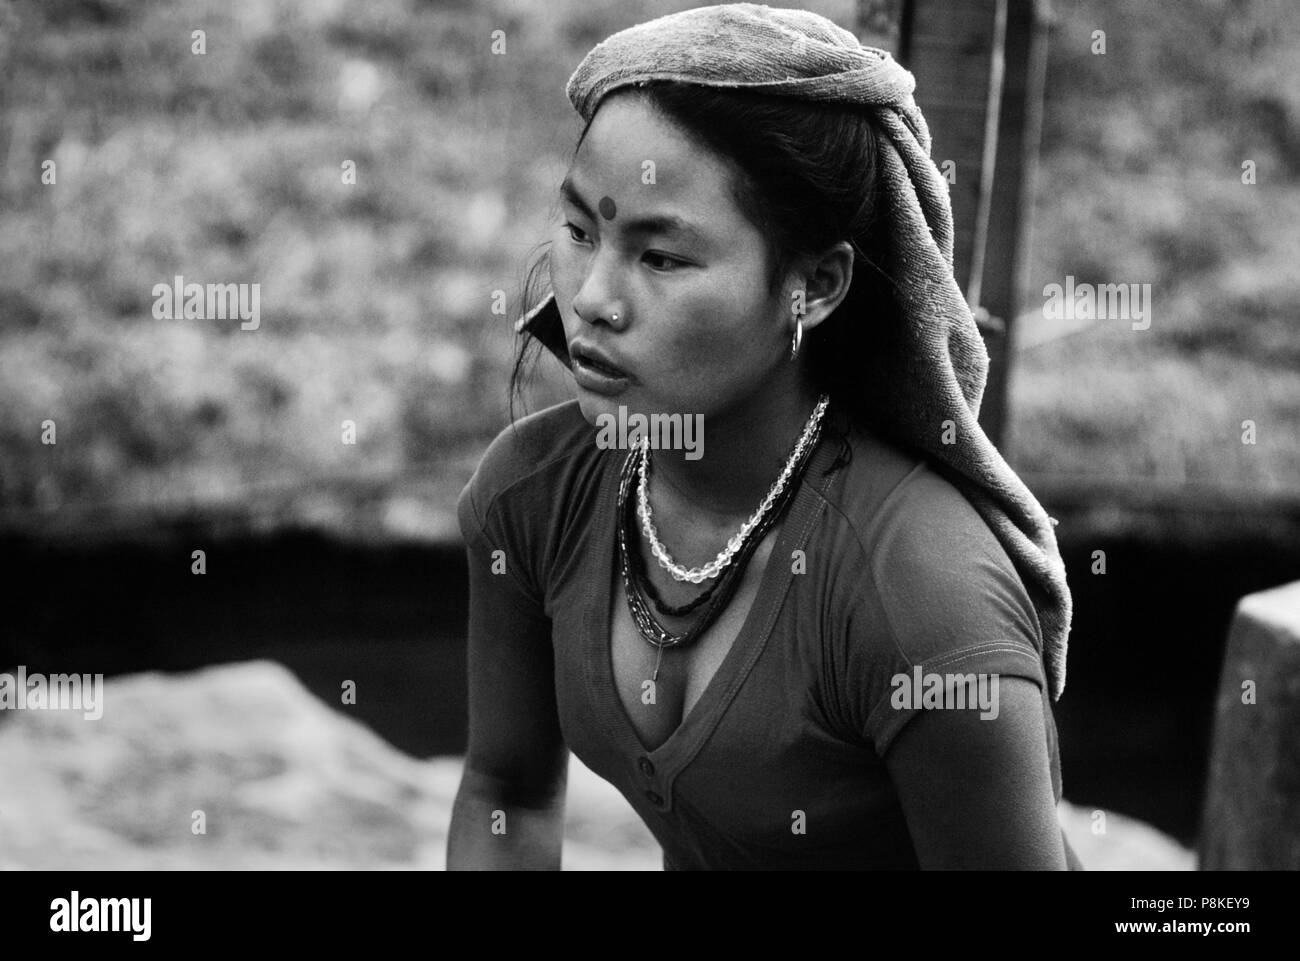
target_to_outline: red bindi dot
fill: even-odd
[[[612,198],[605,196],[600,199],[598,206],[599,213],[607,220],[612,221],[616,215],[616,205]]]

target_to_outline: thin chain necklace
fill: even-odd
[[[719,580],[687,608],[697,606],[707,595],[714,595],[703,614],[683,633],[674,633],[664,628],[649,609],[641,584],[653,591],[639,554],[628,545],[636,535],[627,510],[632,479],[637,472],[637,462],[645,453],[644,449],[635,449],[628,454],[621,472],[617,509],[618,519],[617,527],[621,569],[629,611],[643,638],[658,649],[653,676],[656,682],[664,648],[689,645],[713,623],[734,593],[749,559],[790,502],[797,484],[789,482],[790,478],[802,475],[820,434],[820,419],[815,426],[809,443],[796,446],[798,457],[775,501],[742,541]]]
[[[677,581],[697,584],[716,577],[729,565],[743,542],[771,508],[787,485],[794,469],[819,432],[821,423],[829,401],[828,395],[823,394],[807,422],[782,471],[755,512],[714,560],[700,567],[688,568],[676,563],[659,540],[648,498],[648,473],[650,459],[648,437],[642,437],[638,493],[638,513],[643,531],[659,564]]]
[[[691,613],[706,603],[726,577],[715,577],[710,579],[710,585],[690,601],[680,606],[673,606],[664,600],[645,571],[639,552],[632,552],[632,575],[643,596],[647,596],[659,613],[667,617],[683,617]],[[766,530],[767,526],[760,523],[759,527],[751,529],[745,536],[752,537],[757,533],[762,541],[761,531]],[[635,542],[636,533],[629,528],[629,538]],[[642,466],[649,451],[642,450]],[[797,443],[793,451],[799,456]]]

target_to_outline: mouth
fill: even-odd
[[[580,355],[574,358],[575,362],[592,371],[610,377],[626,377],[626,373],[619,369],[602,363],[588,356],[582,356]]]
[[[569,349],[572,370],[579,386],[600,394],[608,395],[620,392],[628,386],[630,377],[628,373],[613,363],[611,359],[591,346],[576,341]]]
[[[627,372],[616,365],[606,355],[587,345],[580,342],[576,342],[570,346],[570,356],[575,364],[579,364],[591,371],[611,377],[628,377]]]

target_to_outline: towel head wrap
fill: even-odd
[[[1043,638],[1042,655],[1053,700],[1062,694],[1072,602],[1051,519],[987,437],[977,420],[988,371],[988,355],[973,314],[953,274],[953,229],[947,182],[930,158],[931,136],[913,97],[915,78],[885,51],[863,46],[853,34],[815,13],[747,2],[688,9],[622,30],[591,49],[570,78],[565,93],[584,121],[591,121],[604,95],[623,87],[664,80],[858,107],[874,121],[882,201],[878,228],[888,232],[890,255],[884,269],[895,281],[903,330],[889,340],[897,354],[864,361],[863,398],[898,435],[939,464],[990,526],[1015,565],[1033,601]],[[553,291],[516,325],[536,335],[567,367],[568,360]],[[956,443],[943,443],[945,421],[955,424]]]

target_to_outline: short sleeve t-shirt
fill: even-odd
[[[533,643],[552,645],[558,722],[569,750],[626,797],[663,847],[664,869],[917,869],[918,865],[906,821],[883,759],[900,732],[924,706],[929,674],[1027,677],[1042,690],[1053,795],[1061,798],[1060,758],[1041,655],[1041,628],[1024,584],[996,537],[967,499],[925,462],[847,419],[834,407],[795,494],[742,629],[696,704],[664,744],[646,751],[617,693],[610,654],[611,605],[626,603],[615,587],[617,481],[627,450],[601,449],[575,400],[524,417],[495,438],[457,504],[471,565],[504,560],[504,573],[470,601],[481,629],[530,631]],[[791,830],[799,811],[806,830]]]

